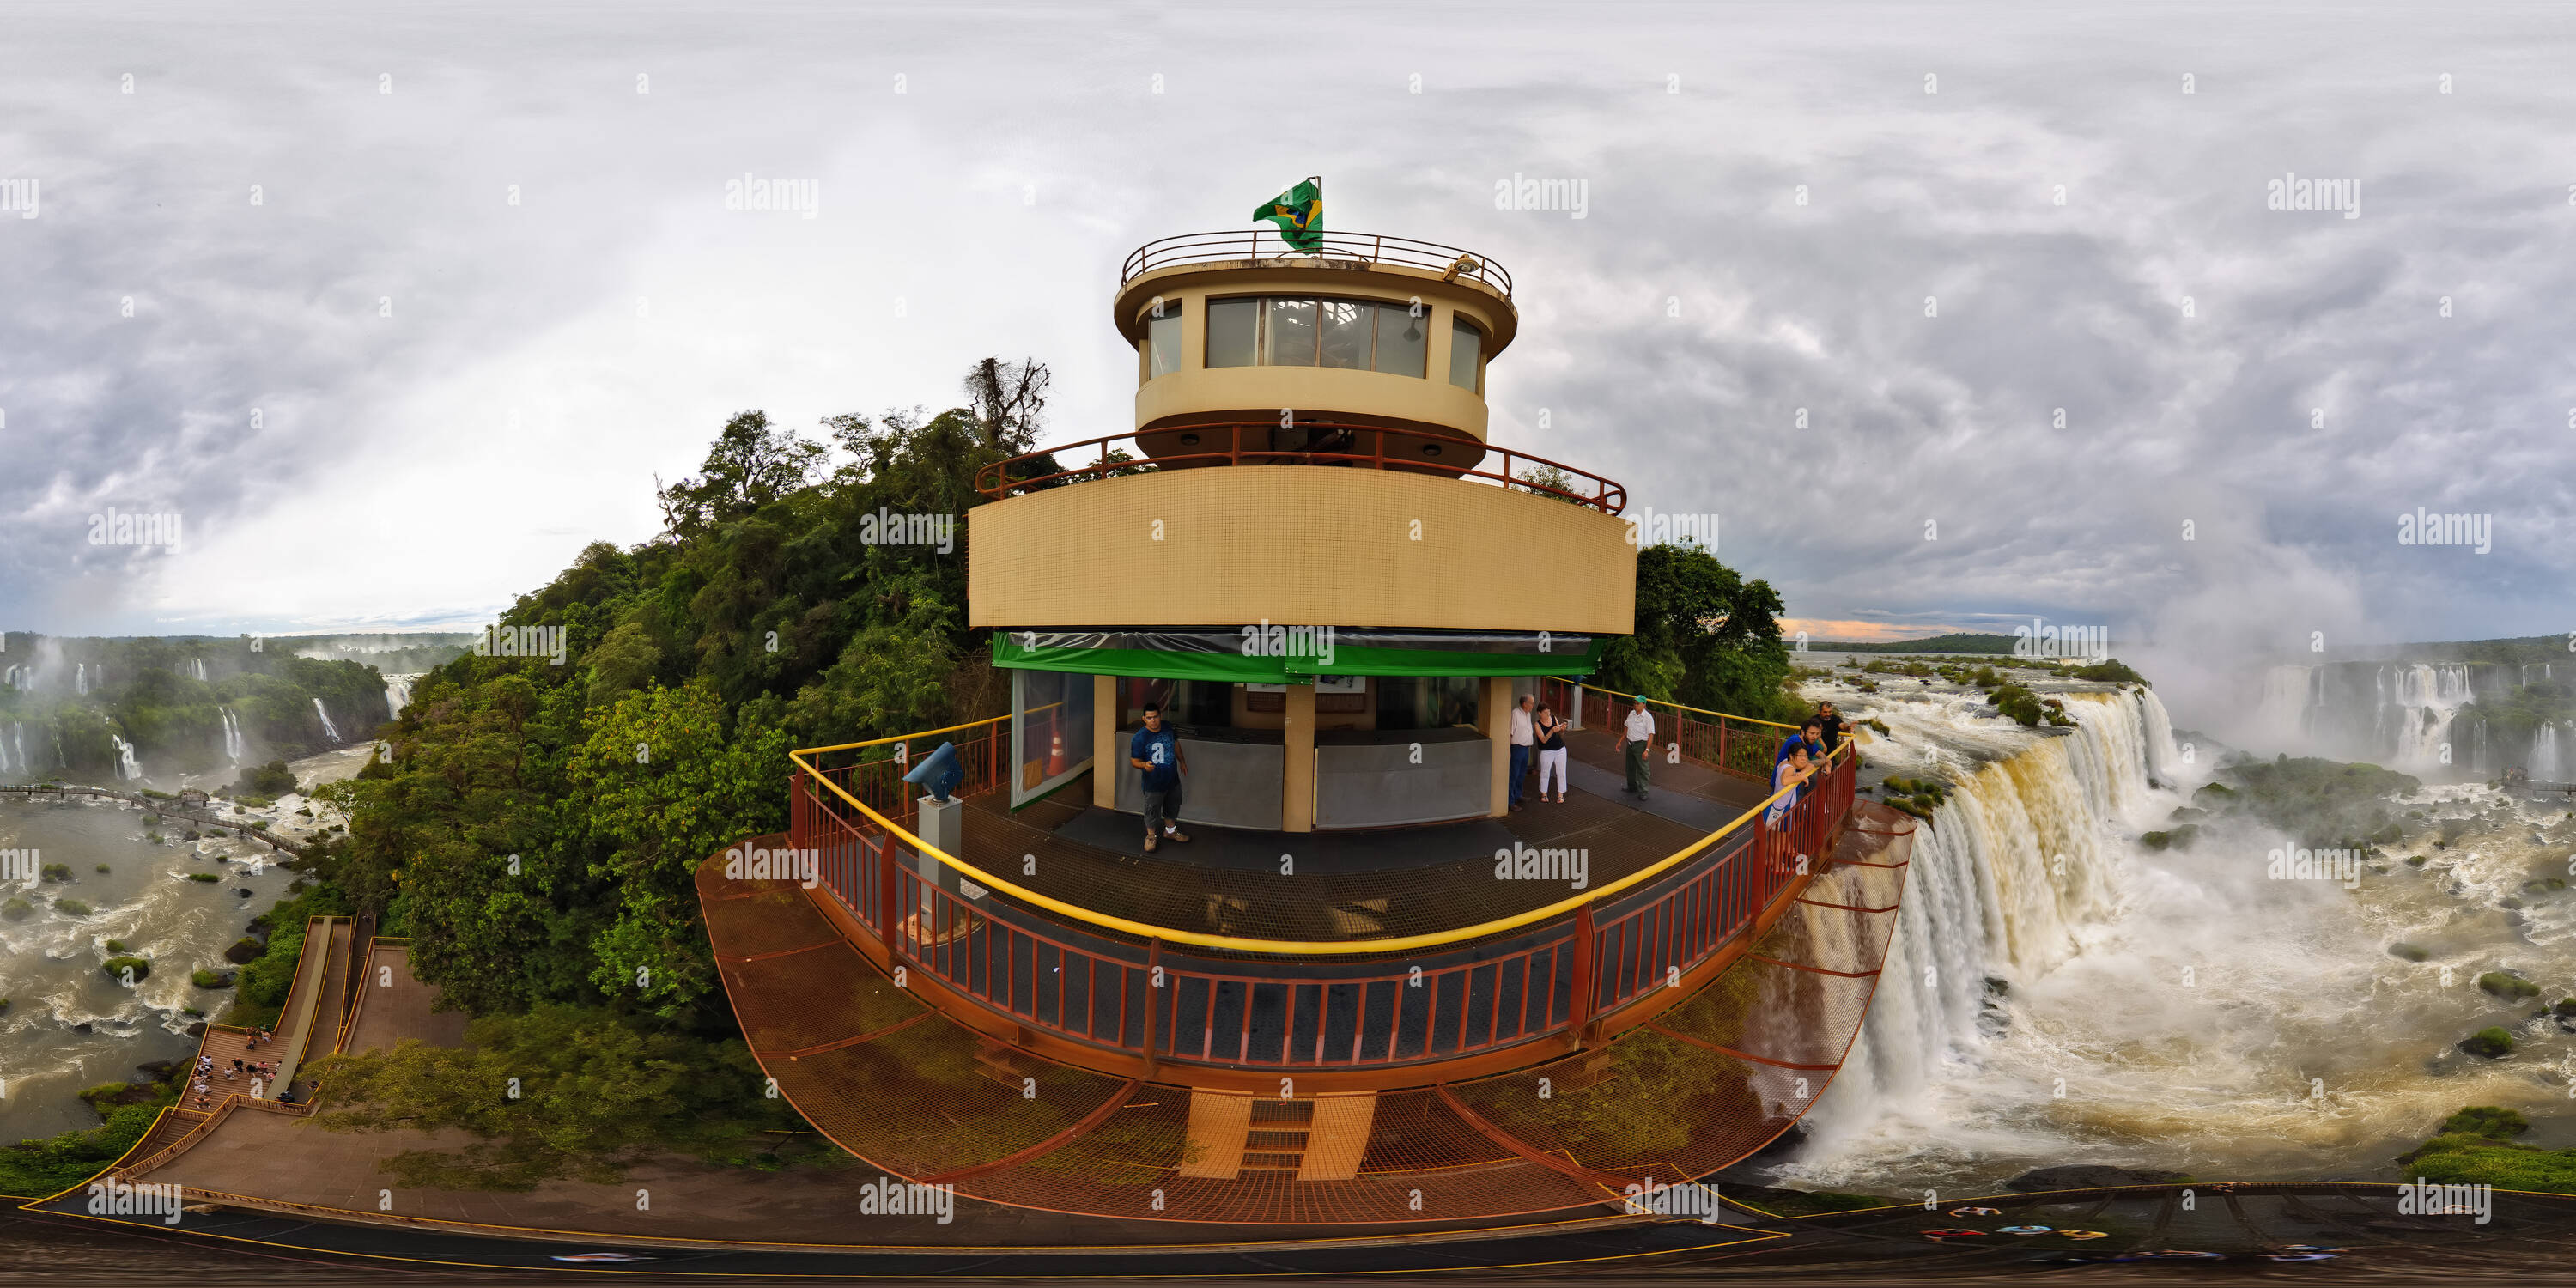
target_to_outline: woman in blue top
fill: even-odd
[[[1794,805],[1803,797],[1805,783],[1819,767],[1810,760],[1806,744],[1802,740],[1792,743],[1786,755],[1777,763],[1772,783],[1775,794],[1787,789],[1786,795],[1779,795],[1766,812],[1765,823],[1772,831],[1785,831]]]

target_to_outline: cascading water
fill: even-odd
[[[408,702],[413,683],[417,676],[410,674],[393,674],[384,676],[389,716],[399,716],[402,709]]]
[[[76,687],[79,695],[86,696],[88,689],[88,677],[87,666],[84,662],[76,666]]]
[[[313,700],[316,711],[322,722],[326,736],[335,743],[339,742],[340,738],[321,700],[317,695]]]
[[[226,756],[236,766],[240,764],[245,754],[244,742],[236,716],[227,708],[221,711]]]
[[[2576,973],[2576,902],[2564,906],[2533,877],[2563,870],[2568,844],[2556,808],[2518,817],[2485,785],[2438,786],[2386,804],[2390,816],[2489,819],[2446,849],[2430,848],[2436,823],[2410,824],[2411,838],[2346,881],[2273,879],[2266,847],[2337,845],[2330,837],[2285,837],[2254,820],[2207,820],[2195,841],[2160,850],[2140,845],[2211,771],[2212,749],[2178,749],[2152,694],[2064,694],[2075,731],[2052,738],[2006,729],[1971,695],[1895,692],[1874,699],[1821,692],[1890,728],[1863,756],[1904,776],[1937,762],[1956,787],[1914,842],[1905,905],[1860,1037],[1808,1121],[1812,1136],[1776,1173],[1786,1183],[1824,1189],[1991,1189],[2032,1166],[2095,1163],[2282,1178],[2372,1174],[2462,1104],[2508,1104],[2539,1113],[2565,1085],[2534,1074],[2559,1065],[2554,1028],[2517,1030],[2530,1055],[2491,1064],[2450,1049],[2501,1012],[2470,981],[2501,967],[2553,982]],[[2431,959],[2391,955],[2393,941],[2430,945]],[[2424,867],[2397,861],[2421,845]],[[2304,695],[2304,677],[2280,687]]]
[[[2365,758],[2408,772],[2441,773],[2456,760],[2466,767],[2472,749],[2456,746],[2447,760],[2443,748],[2452,738],[2452,716],[2476,699],[2477,675],[2472,665],[2455,663],[2341,663],[2315,666],[2285,665],[2267,669],[2252,728],[2241,731],[2254,745],[2271,750]],[[2511,672],[2490,676],[2490,685],[2510,677]]]
[[[2534,740],[2529,771],[2533,779],[2542,782],[2558,782],[2564,780],[2558,738],[2558,725],[2544,722],[2538,729]]]
[[[118,756],[116,768],[120,780],[134,780],[142,777],[138,762],[130,744],[120,736],[111,735],[111,739],[116,749]]]

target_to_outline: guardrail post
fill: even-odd
[[[1595,943],[1597,936],[1592,905],[1587,903],[1576,910],[1569,1024],[1579,1047],[1583,1040],[1583,1030],[1592,1017],[1597,987],[1594,976],[1596,965]]]
[[[1161,1013],[1161,990],[1155,976],[1159,970],[1163,947],[1162,941],[1158,937],[1150,940],[1146,974],[1145,1022],[1142,1043],[1145,1077],[1151,1078],[1156,1070],[1157,1044]]]

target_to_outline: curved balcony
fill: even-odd
[[[1445,434],[1388,426],[1309,420],[1284,426],[1271,419],[1174,425],[1058,445],[985,465],[977,473],[977,488],[995,500],[1083,480],[1151,474],[1165,470],[1230,466],[1329,466],[1396,471],[1494,483],[1510,489],[1584,505],[1614,517],[1626,508],[1623,484],[1547,458]],[[1064,464],[1063,457],[1090,455],[1088,463]]]
[[[1343,627],[1623,634],[1634,628],[1634,546],[1619,483],[1461,438],[1366,427],[1227,424],[1114,436],[992,465],[979,482],[996,500],[968,511],[970,622],[1005,629],[1174,626],[1261,622],[1327,622]],[[1533,552],[1544,552],[1545,594],[1514,591],[1531,585]]]
[[[1130,253],[1121,266],[1121,289],[1141,277],[1172,267],[1189,266],[1255,268],[1274,266],[1309,267],[1317,264],[1363,268],[1392,267],[1431,274],[1445,281],[1466,281],[1482,287],[1508,301],[1513,293],[1510,273],[1489,259],[1453,246],[1398,236],[1345,232],[1325,232],[1314,250],[1301,249],[1284,242],[1275,227],[1266,224],[1257,229],[1175,235],[1149,242]]]
[[[908,792],[899,775],[912,754],[953,738],[964,758],[970,802],[1005,781],[997,720],[926,735],[796,753],[788,846],[816,857],[816,901],[868,959],[955,1021],[996,1041],[1097,1073],[1242,1092],[1275,1091],[1283,1075],[1322,1092],[1426,1085],[1524,1067],[1599,1045],[1688,999],[1782,913],[1815,876],[1852,804],[1853,766],[1848,745],[1778,828],[1763,825],[1770,796],[1678,849],[1563,898],[1530,885],[1524,907],[1480,920],[1403,919],[1338,937],[1299,939],[1159,923],[1103,910],[1120,899],[1115,879],[1047,860],[1051,880],[1034,879],[1019,867],[1021,838],[969,826],[965,856],[939,851],[893,820]],[[1672,707],[1664,725],[1690,762],[1711,773],[1756,781],[1780,730],[1739,718]],[[1426,871],[1417,904],[1436,907],[1459,879]],[[1577,688],[1557,697],[1582,702],[1606,725],[1617,712],[1608,696]],[[1271,919],[1239,891],[1238,921],[1259,925]],[[1172,884],[1174,873],[1134,875],[1137,885]],[[1311,903],[1312,889],[1277,897]],[[827,768],[830,756],[867,758]]]

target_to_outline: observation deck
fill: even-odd
[[[797,755],[789,833],[745,843],[813,854],[816,885],[727,878],[723,854],[701,867],[698,884],[724,983],[756,1055],[800,1111],[850,1151],[896,1173],[1004,1202],[1121,1216],[1148,1181],[1165,1190],[1165,1219],[1417,1222],[1407,1190],[1444,1192],[1437,1219],[1485,1219],[1596,1204],[1640,1176],[1683,1180],[1734,1162],[1786,1128],[1837,1068],[1863,1014],[1900,900],[1912,820],[1853,798],[1850,743],[1774,827],[1760,777],[1783,730],[1759,722],[1654,703],[1660,725],[1680,749],[1644,803],[1617,795],[1607,734],[1626,703],[1567,683],[1550,700],[1585,714],[1569,801],[1470,825],[1354,839],[1261,837],[1201,828],[1196,843],[1146,857],[1075,790],[1012,813],[1004,803],[1017,742],[1001,721]],[[899,824],[904,762],[953,740],[968,767],[963,853],[943,853]],[[1647,1112],[1629,1099],[1677,1095],[1732,1104],[1640,1154],[1635,1140],[1582,1139],[1581,1114]],[[1584,882],[1498,878],[1496,852],[1589,852]],[[977,1128],[952,1141],[894,1128],[934,1109]],[[1701,1065],[1708,1085],[1677,1093],[1655,1060]]]

